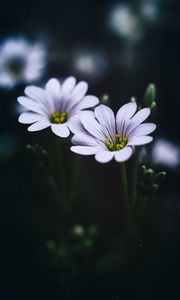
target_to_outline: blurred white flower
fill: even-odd
[[[75,52],[73,58],[72,67],[74,72],[83,77],[89,80],[94,79],[100,79],[105,73],[108,64],[106,55],[102,51],[94,49],[90,50],[84,49],[80,50],[80,49],[76,51]]]
[[[153,138],[147,134],[151,134],[155,129],[156,125],[152,123],[148,123],[140,124],[150,115],[150,109],[146,108],[142,109],[136,113],[137,107],[136,103],[128,103],[120,108],[115,118],[113,111],[108,106],[100,105],[95,108],[94,112],[82,113],[80,119],[84,128],[83,132],[75,134],[72,139],[72,143],[76,146],[71,146],[71,150],[76,153],[83,155],[95,155],[96,160],[101,163],[106,163],[114,158],[118,162],[122,162],[127,160],[132,156],[134,146],[143,145],[151,142]]]
[[[159,2],[156,0],[142,0],[140,8],[140,12],[141,16],[145,19],[146,22],[150,22],[154,23],[154,22],[158,21],[159,17],[159,6],[157,2]]]
[[[88,85],[86,82],[82,81],[76,84],[76,79],[73,77],[69,77],[61,84],[57,79],[53,78],[48,81],[44,89],[39,87],[33,86],[28,86],[25,90],[25,97],[19,97],[18,101],[22,106],[26,108],[26,112],[22,113],[19,118],[19,122],[25,124],[33,124],[27,128],[30,131],[38,131],[51,126],[51,130],[57,135],[63,138],[69,136],[71,130],[74,133],[82,130],[82,126],[79,119],[79,112],[82,110],[93,107],[99,103],[99,99],[97,97],[90,95],[85,95],[88,89]]]
[[[152,153],[152,159],[154,163],[161,164],[169,168],[173,169],[179,166],[180,164],[180,147],[172,143],[165,139],[158,139],[153,146]]]
[[[43,74],[46,64],[46,57],[47,53],[45,48],[41,43],[37,43],[31,44],[26,40],[22,38],[10,38],[1,43],[0,48],[0,87],[7,88],[13,88],[17,84],[22,83],[29,83],[38,80]]]
[[[117,4],[119,5],[114,6],[110,12],[108,22],[108,26],[111,30],[112,31],[118,35],[126,39],[131,41],[135,41],[139,40],[142,36],[143,34],[143,30],[138,15],[135,14],[129,5]]]

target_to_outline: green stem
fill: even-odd
[[[64,164],[63,150],[62,147],[63,146],[60,139],[57,139],[56,142],[56,165],[55,167],[57,171],[57,183],[60,189],[61,193],[62,196],[64,197],[66,189],[65,182]]]
[[[130,227],[132,224],[132,215],[130,201],[128,191],[128,186],[126,170],[125,163],[121,163],[120,165],[120,169],[121,187],[121,196],[123,200],[124,209],[125,213],[125,222],[127,227]]]
[[[137,149],[134,155],[132,165],[132,170],[131,174],[130,183],[129,189],[131,193],[130,193],[131,195],[131,199],[130,199],[132,206],[134,206],[137,196],[137,181],[138,169],[138,165],[139,157],[141,149]]]
[[[65,170],[66,164],[63,146],[64,146],[62,141],[61,140],[57,138],[56,141],[56,153],[55,158],[56,158],[55,162],[56,176],[56,180],[59,192],[59,201],[63,211],[64,216],[68,218],[70,214],[69,199],[69,193],[67,189],[66,182],[66,175]]]

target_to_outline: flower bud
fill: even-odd
[[[166,176],[166,172],[160,172],[156,174],[154,179],[155,183],[159,185],[160,183],[161,185],[164,180]]]
[[[80,238],[84,236],[85,232],[84,228],[82,227],[84,226],[78,225],[77,225],[73,227],[72,232],[73,236],[76,237]]]
[[[146,106],[150,108],[152,108],[152,104],[155,103],[156,103],[156,88],[154,84],[149,84],[145,92],[145,106]]]
[[[147,169],[149,170],[146,170],[144,177],[144,185],[147,187],[151,186],[153,184],[154,178],[154,171],[151,169]]]
[[[103,104],[108,105],[110,101],[110,96],[107,94],[103,94],[101,97],[101,104]]]
[[[157,184],[153,184],[150,189],[149,191],[150,193],[154,193],[158,191],[158,187],[159,188]]]

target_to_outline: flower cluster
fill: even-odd
[[[137,107],[136,103],[128,103],[121,107],[115,116],[112,110],[106,105],[99,104],[99,99],[92,95],[86,95],[88,84],[82,81],[76,84],[76,79],[73,77],[68,77],[63,83],[54,78],[49,80],[44,88],[33,86],[28,86],[25,90],[25,96],[19,97],[18,102],[26,109],[19,117],[19,123],[31,124],[28,128],[29,131],[36,131],[51,127],[51,130],[57,135],[64,138],[70,135],[70,131],[74,134],[72,141],[73,145],[70,151],[83,155],[95,155],[95,159],[101,163],[106,163],[114,158],[118,162],[122,162],[128,160],[131,156],[133,152],[134,146],[149,144],[154,139],[148,135],[155,130],[156,125],[152,123],[143,123],[148,117],[150,113],[150,108],[143,108],[137,112]],[[86,109],[95,107],[94,112]]]

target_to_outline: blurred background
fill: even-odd
[[[31,45],[40,44],[44,53],[43,71],[37,79],[32,79],[33,84],[41,86],[51,77],[63,78],[73,75],[79,80],[86,80],[89,84],[89,93],[96,95],[101,99],[104,94],[109,105],[116,111],[134,95],[141,104],[148,84],[155,83],[157,90],[157,115],[156,122],[158,126],[155,136],[156,141],[151,147],[151,157],[147,163],[146,155],[142,158],[150,167],[167,172],[167,177],[159,192],[148,202],[143,224],[135,246],[136,250],[133,256],[121,232],[122,216],[118,185],[119,181],[118,164],[99,165],[92,157],[81,157],[81,170],[78,174],[81,183],[72,196],[75,202],[72,218],[68,224],[64,224],[59,204],[55,202],[48,187],[46,173],[39,165],[36,158],[26,148],[27,144],[38,144],[45,148],[49,153],[53,153],[53,138],[48,130],[35,133],[27,132],[26,127],[18,123],[19,108],[16,103],[16,98],[22,94],[29,80],[14,81],[9,87],[1,78],[1,72],[7,69],[1,63],[2,58],[0,52],[0,199],[1,244],[0,261],[1,269],[0,299],[77,299],[132,299],[174,299],[179,298],[180,236],[179,160],[180,154],[179,116],[180,106],[179,92],[180,80],[179,72],[180,66],[180,6],[178,0],[94,1],[17,1],[2,1],[0,13],[0,51],[8,39],[24,39]],[[88,241],[86,251],[75,253],[64,245],[72,242],[72,228],[81,224],[80,231],[85,227]],[[69,141],[63,143],[69,165],[74,159],[74,154],[70,153]],[[54,260],[54,246],[60,243],[60,255]],[[62,251],[70,253],[64,267],[61,262],[63,257]]]

